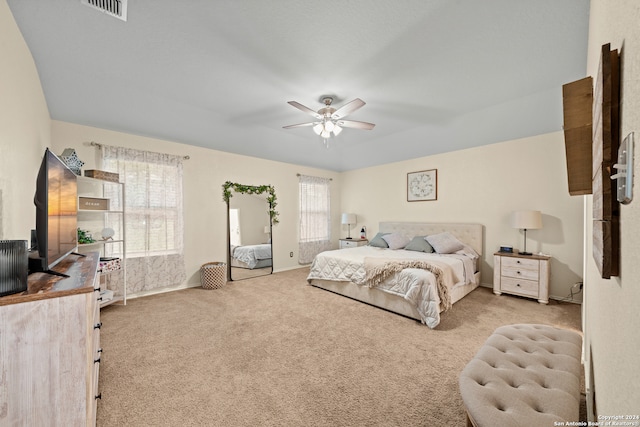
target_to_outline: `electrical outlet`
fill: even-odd
[[[290,252],[290,256],[292,259],[293,255],[293,252]]]

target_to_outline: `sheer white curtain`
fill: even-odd
[[[120,147],[114,147],[101,145],[102,165],[103,170],[119,173],[121,182],[125,183],[125,221],[127,280],[127,291],[133,293],[182,283],[186,277],[183,252],[183,157]]]
[[[301,175],[299,177],[299,204],[300,208],[299,227],[299,264],[306,264],[311,263],[316,255],[323,251],[331,249],[330,182],[331,179]]]

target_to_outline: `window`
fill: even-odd
[[[102,168],[108,171],[117,172],[125,186],[124,208],[125,212],[125,243],[127,274],[136,278],[138,288],[131,289],[134,291],[179,284],[186,278],[183,253],[182,157],[119,147],[102,146]]]
[[[331,228],[330,191],[330,179],[300,175],[299,180],[299,201],[300,205],[299,226],[299,263],[306,264],[311,262],[317,253],[330,249]]]

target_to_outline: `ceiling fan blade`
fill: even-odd
[[[315,111],[295,101],[288,101],[289,104],[298,109],[308,114],[309,114],[317,119],[322,119],[322,116]]]
[[[374,128],[375,124],[371,123],[358,121],[342,120],[337,120],[336,124],[343,127],[360,129],[365,130],[370,130]]]
[[[330,117],[335,120],[340,119],[355,111],[365,105],[365,102],[358,98],[344,105],[335,111]]]
[[[318,122],[310,122],[306,123],[303,123],[285,126],[282,127],[286,129],[292,128],[312,126],[316,124],[318,124]]]

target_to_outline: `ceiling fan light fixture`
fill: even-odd
[[[345,127],[367,130],[371,130],[375,125],[371,123],[342,119],[365,105],[365,102],[358,98],[351,101],[337,109],[332,106],[333,97],[326,96],[321,99],[325,106],[317,111],[311,109],[295,101],[289,101],[288,104],[314,117],[318,121],[297,124],[295,125],[283,126],[285,129],[311,126],[314,133],[322,138],[324,143],[328,148],[328,141],[331,137],[339,135]]]
[[[324,129],[329,132],[332,132],[334,129],[335,125],[332,120],[327,120],[324,125]]]

